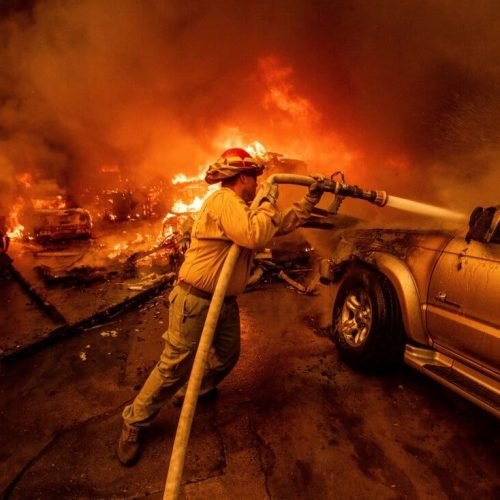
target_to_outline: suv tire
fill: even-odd
[[[355,369],[378,371],[393,367],[402,361],[404,346],[404,332],[401,320],[400,309],[394,290],[388,279],[365,266],[357,265],[348,269],[341,280],[334,304],[333,311],[333,336],[342,360]]]

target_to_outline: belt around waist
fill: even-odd
[[[182,289],[191,294],[197,297],[209,300],[213,299],[212,298],[212,294],[188,284],[187,282],[182,281],[177,284],[182,288]],[[224,302],[228,302],[236,299],[236,296],[224,296]]]

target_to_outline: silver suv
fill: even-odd
[[[322,263],[322,282],[337,284],[333,307],[333,336],[342,359],[354,369],[381,369],[402,360],[496,415],[500,417],[500,206],[486,208],[475,209],[471,216],[468,231],[454,233],[442,231],[376,229],[354,230],[344,234],[329,259]]]

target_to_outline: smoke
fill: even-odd
[[[500,88],[500,19],[496,0],[461,1],[441,0],[370,2],[359,0],[348,1],[196,2],[65,0],[5,2],[0,9],[0,192],[7,207],[14,190],[13,176],[26,171],[51,176],[74,191],[98,181],[102,165],[116,165],[135,183],[184,171],[191,174],[220,154],[222,147],[258,140],[269,149],[305,160],[312,171],[346,170],[348,181],[466,210],[475,203],[498,203]]]

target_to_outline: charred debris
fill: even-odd
[[[190,235],[195,214],[208,194],[207,185],[198,177],[168,183],[169,193],[165,194],[166,182],[141,190],[104,189],[83,207],[52,182],[35,189],[25,189],[24,200],[11,211],[9,232],[3,231],[4,241],[11,235],[8,253],[3,243],[0,280],[15,282],[28,300],[52,322],[45,328],[35,326],[36,332],[18,333],[11,315],[22,314],[11,304],[4,313],[8,330],[13,332],[0,343],[0,359],[14,358],[66,335],[105,323],[118,314],[160,293],[173,284],[190,242]],[[256,255],[254,271],[248,287],[250,291],[279,281],[303,294],[314,294],[319,280],[313,276],[318,259],[311,245],[299,233],[276,239],[271,247]],[[304,168],[302,162],[283,159],[282,155],[270,154],[268,172]],[[330,213],[318,209],[305,226],[330,230],[335,224]],[[168,200],[168,210],[162,200]]]

